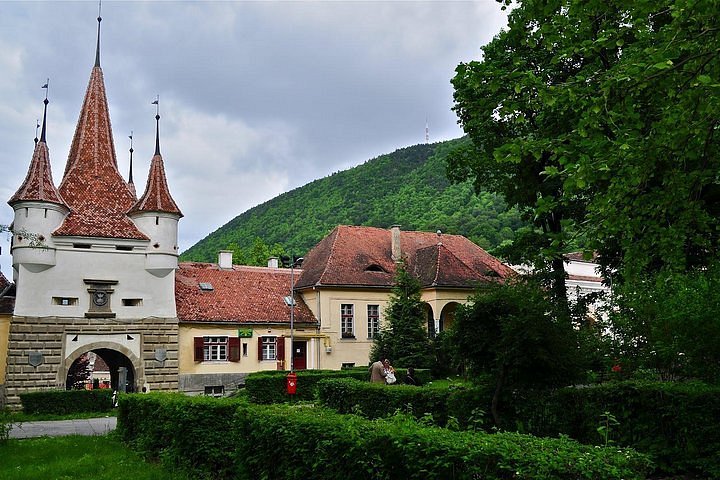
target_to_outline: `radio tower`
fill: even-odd
[[[426,116],[425,134],[425,143],[428,144],[429,144],[429,126],[427,117]]]

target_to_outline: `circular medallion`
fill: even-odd
[[[96,306],[101,307],[107,304],[108,298],[107,293],[103,291],[97,291],[93,293],[93,302]]]

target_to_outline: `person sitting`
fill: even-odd
[[[415,371],[414,367],[409,367],[407,370],[406,376],[404,380],[405,385],[410,385],[419,386],[421,385],[419,380],[415,377]]]

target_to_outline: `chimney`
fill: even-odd
[[[278,268],[279,266],[279,261],[278,257],[270,257],[267,264],[268,268]]]
[[[220,269],[225,270],[232,270],[232,262],[233,252],[228,250],[221,250],[219,253],[218,264]]]
[[[401,261],[401,254],[400,231],[400,225],[391,225],[391,257],[393,261],[397,262]]]

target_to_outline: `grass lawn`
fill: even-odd
[[[140,480],[188,480],[186,476],[178,472],[166,471],[162,466],[144,461],[140,456],[128,448],[112,434],[104,436],[72,436],[52,438],[47,437],[32,439],[10,440],[5,444],[0,446],[0,480],[31,480],[41,479],[64,480],[121,480],[125,479]]]

